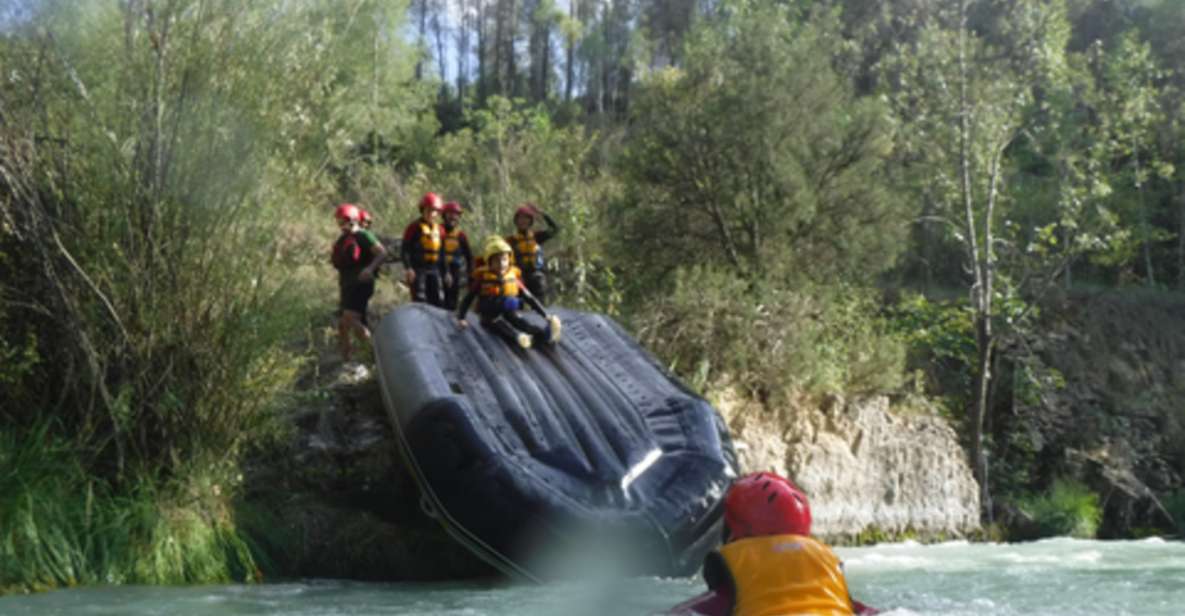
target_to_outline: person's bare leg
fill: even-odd
[[[355,336],[364,343],[368,343],[371,338],[370,331],[361,323],[361,316],[358,312],[347,310],[343,310],[339,326],[339,344],[341,351],[343,362],[349,362],[352,352],[352,336]]]
[[[366,325],[363,324],[360,313],[350,311],[352,318],[351,324],[354,335],[364,344],[368,344],[371,340],[371,333]]]
[[[339,317],[338,328],[338,341],[339,351],[343,363],[349,362],[351,354],[351,336],[352,332],[350,312],[343,310]]]

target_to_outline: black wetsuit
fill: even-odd
[[[415,276],[412,285],[412,301],[424,302],[437,306],[444,306],[444,283],[445,265],[442,236],[442,227],[437,222],[430,225],[421,218],[410,223],[404,233],[401,245],[401,257],[405,268],[414,272]]]
[[[461,290],[468,287],[468,274],[473,271],[473,258],[466,234],[458,229],[449,229],[446,225],[443,237],[445,266],[450,284],[446,284],[444,288],[444,306],[451,311],[457,308]]]

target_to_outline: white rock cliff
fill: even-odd
[[[849,538],[871,530],[891,534],[916,534],[923,537],[961,537],[979,530],[979,492],[955,433],[943,418],[930,414],[896,414],[890,411],[888,398],[832,399],[821,409],[809,408],[775,411],[742,401],[731,391],[714,396],[714,403],[729,423],[743,472],[768,470],[793,478],[807,493],[812,505],[814,534],[828,538]]]

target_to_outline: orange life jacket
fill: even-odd
[[[519,232],[506,238],[513,248],[514,252],[515,265],[528,269],[538,269],[542,267],[542,252],[539,243],[535,240],[535,231],[529,230],[525,232]]]
[[[852,615],[854,610],[839,559],[827,546],[809,537],[789,534],[746,538],[725,545],[718,551],[731,576],[735,591],[734,616],[772,616],[789,614],[838,615]]]
[[[477,286],[479,297],[486,298],[509,297],[518,297],[520,288],[521,272],[517,267],[511,266],[501,276],[485,266],[474,273],[474,282]]]
[[[442,244],[441,225],[437,223],[428,223],[420,220],[420,235],[419,242],[422,253],[422,259],[424,263],[431,264],[437,263]]]

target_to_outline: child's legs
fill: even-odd
[[[443,303],[443,282],[439,270],[435,268],[416,269],[414,301],[427,303],[436,306],[441,306]]]
[[[529,334],[536,338],[546,335],[546,328],[535,325],[526,319],[517,311],[505,311],[501,316],[516,329]]]
[[[351,330],[350,322],[347,316],[350,312],[342,310],[338,317],[338,341],[339,353],[343,362],[349,362],[352,351],[350,334]]]
[[[364,342],[370,341],[370,333],[365,324],[365,318],[368,308],[368,303],[374,291],[374,281],[365,283],[356,282],[339,287],[340,293],[339,297],[340,315],[338,324],[339,348],[344,362],[349,360],[352,352],[351,337],[355,336]]]
[[[444,290],[443,277],[439,271],[433,271],[428,280],[428,303],[435,306],[444,307]]]
[[[525,284],[530,293],[536,297],[541,303],[546,304],[548,290],[545,272],[536,268],[525,275]]]
[[[460,268],[453,268],[450,273],[452,284],[445,286],[444,293],[444,307],[450,311],[456,310],[459,302],[461,289],[466,288],[467,284],[466,276],[464,270]]]
[[[506,319],[499,316],[488,318],[483,315],[481,322],[482,326],[490,330],[510,344],[516,346],[518,345],[517,337],[519,333]]]
[[[416,268],[416,280],[411,282],[411,301],[418,302],[428,302],[428,272],[432,270],[420,268]]]

